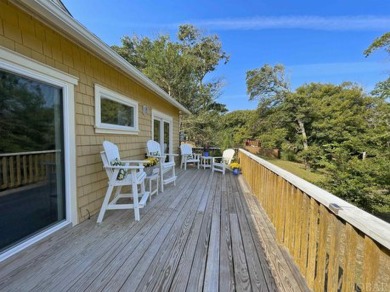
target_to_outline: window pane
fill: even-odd
[[[107,98],[101,97],[101,122],[103,123],[122,126],[134,127],[134,107],[128,106],[114,101]]]
[[[170,124],[166,122],[164,122],[164,153],[169,153],[169,138],[170,130],[169,132]]]
[[[0,209],[0,250],[4,249],[65,218],[64,163],[62,89],[57,87],[0,70]]]
[[[155,119],[153,122],[154,130],[153,128],[154,136],[154,141],[159,142],[157,143],[161,143],[160,138],[160,121]]]

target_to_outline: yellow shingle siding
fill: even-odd
[[[69,40],[51,28],[20,9],[5,1],[0,0],[0,45],[4,47],[79,78],[79,82],[75,89],[75,104],[77,180],[77,200],[79,220],[82,221],[99,211],[107,186],[107,178],[102,166],[99,153],[102,149],[102,141],[109,140],[119,145],[122,157],[130,159],[144,159],[146,141],[151,138],[151,109],[155,109],[173,117],[173,143],[174,149],[178,149],[178,122],[179,110],[121,72],[90,53],[75,42]],[[98,84],[137,101],[139,105],[138,111],[139,135],[131,135],[95,134],[94,84]],[[142,105],[147,105],[150,109],[145,116],[142,111]]]

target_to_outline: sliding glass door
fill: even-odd
[[[0,201],[0,252],[32,236],[65,219],[66,215],[65,198],[64,157],[64,140],[63,89],[59,87],[36,80],[25,77],[0,69]]]

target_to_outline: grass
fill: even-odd
[[[325,174],[323,172],[319,171],[315,171],[315,172],[305,169],[304,164],[296,162],[289,161],[278,159],[266,157],[260,157],[275,165],[283,169],[292,173],[301,178],[306,180],[311,183],[316,184],[323,180],[325,178]]]

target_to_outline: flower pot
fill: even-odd
[[[144,169],[145,173],[149,176],[152,175],[154,169],[158,167],[156,166],[148,166],[150,167],[145,167]]]
[[[238,169],[233,169],[233,174],[236,175],[240,174],[240,170]]]

